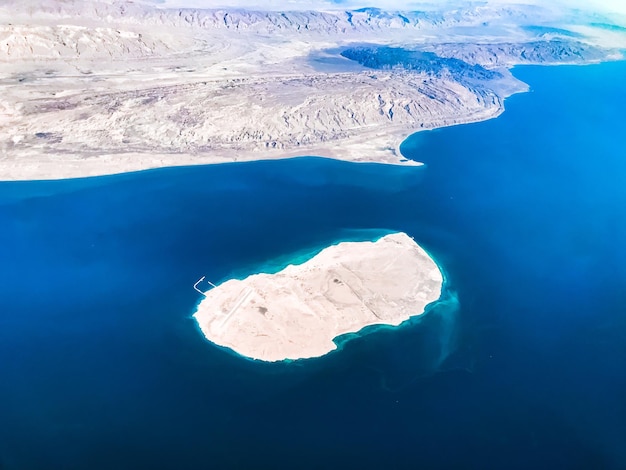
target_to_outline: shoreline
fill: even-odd
[[[319,145],[287,150],[259,150],[218,149],[201,154],[185,154],[133,152],[102,155],[69,159],[63,156],[48,155],[44,160],[39,154],[32,158],[22,157],[17,160],[7,160],[7,157],[0,157],[0,182],[23,181],[51,181],[117,175],[155,169],[243,162],[278,160],[303,157],[316,157],[356,163],[374,163],[405,166],[423,166],[422,162],[411,159],[401,153],[401,146],[410,136],[416,133],[455,126],[482,122],[499,117],[505,111],[504,102],[508,96],[500,99],[500,106],[485,109],[485,113],[476,113],[465,117],[444,119],[443,122],[434,121],[424,127],[411,129],[408,125],[388,126],[386,133],[378,129],[372,133],[365,131],[353,136]],[[514,93],[527,92],[521,90]]]
[[[268,365],[269,367],[282,365],[299,364],[303,361],[323,359],[334,353],[341,352],[345,346],[353,340],[364,338],[370,335],[375,334],[382,330],[395,330],[399,328],[408,327],[420,321],[434,309],[439,305],[442,300],[448,295],[444,281],[441,290],[441,294],[440,298],[426,305],[421,313],[413,315],[396,324],[386,323],[373,323],[365,325],[358,330],[341,333],[331,339],[335,346],[335,348],[321,355],[303,358],[288,358],[271,361],[261,359],[247,356],[240,353],[230,347],[218,344],[208,339],[199,323],[195,317],[195,313],[189,315],[188,319],[193,322],[194,327],[204,343],[238,359],[250,362],[255,365]]]
[[[289,265],[273,274],[260,273],[252,274],[243,279],[230,279],[205,292],[204,297],[198,304],[193,317],[206,340],[215,345],[250,360],[273,363],[321,357],[340,348],[352,335],[363,336],[369,332],[364,330],[375,326],[394,328],[429,311],[443,295],[446,283],[445,272],[424,249],[404,232],[383,235],[374,241],[350,242],[340,241],[324,248],[312,257],[298,265]],[[382,262],[385,268],[379,269]]]

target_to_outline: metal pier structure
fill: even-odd
[[[207,291],[204,292],[199,289],[198,290],[198,285],[203,281],[205,281],[205,280],[205,276],[202,276],[193,286],[194,289],[199,293],[204,296],[206,296],[206,293]],[[215,288],[218,287],[211,282],[207,280],[206,281],[208,284],[212,287],[210,288]]]

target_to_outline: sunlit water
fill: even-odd
[[[403,144],[404,155],[427,163],[426,167],[400,167],[345,163],[313,158],[157,170],[110,177],[53,182],[0,183],[0,468],[329,468],[622,468],[626,467],[626,138],[626,63],[593,66],[515,69],[514,74],[531,85],[532,92],[509,98],[506,112],[495,120],[414,135]],[[448,277],[444,301],[424,317],[397,328],[379,328],[341,344],[343,348],[320,359],[286,364],[261,364],[238,357],[205,341],[191,317],[199,297],[191,286],[203,274],[214,282],[264,269],[276,270],[294,258],[340,240],[367,240],[395,230],[406,231],[431,253]]]

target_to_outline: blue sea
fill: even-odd
[[[355,468],[366,469],[626,469],[626,79],[626,62],[577,67],[515,67],[514,74],[532,87],[530,92],[508,98],[505,113],[494,120],[415,134],[403,142],[403,154],[426,164],[423,168],[358,164],[311,158],[164,169],[88,179],[0,183],[0,469],[38,469]],[[432,255],[447,277],[443,300],[425,315],[396,328],[377,328],[339,341],[340,349],[319,359],[271,364],[250,361],[205,341],[191,316],[200,298],[191,285],[203,275],[215,283],[263,270],[273,271],[341,240],[372,240],[391,231],[406,231]]]

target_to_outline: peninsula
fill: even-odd
[[[337,348],[332,339],[344,334],[356,332],[370,325],[398,325],[413,316],[422,314],[428,304],[440,299],[443,277],[437,265],[406,233],[393,233],[385,236],[374,242],[344,242],[326,248],[303,264],[289,266],[276,274],[254,274],[242,280],[231,279],[207,292],[194,315],[202,332],[208,340],[249,358],[265,361],[295,360],[322,356]]]
[[[595,27],[580,12],[528,5],[487,2],[462,6],[445,2],[421,11],[386,11],[375,8],[319,11],[252,11],[239,8],[213,9],[175,8],[138,1],[108,0],[44,0],[40,1],[6,0],[0,6],[0,180],[51,179],[109,174],[159,167],[306,156],[320,156],[359,162],[410,164],[399,152],[399,144],[415,131],[494,118],[502,112],[505,98],[528,87],[512,76],[508,67],[520,64],[580,64],[620,58],[625,33]]]

